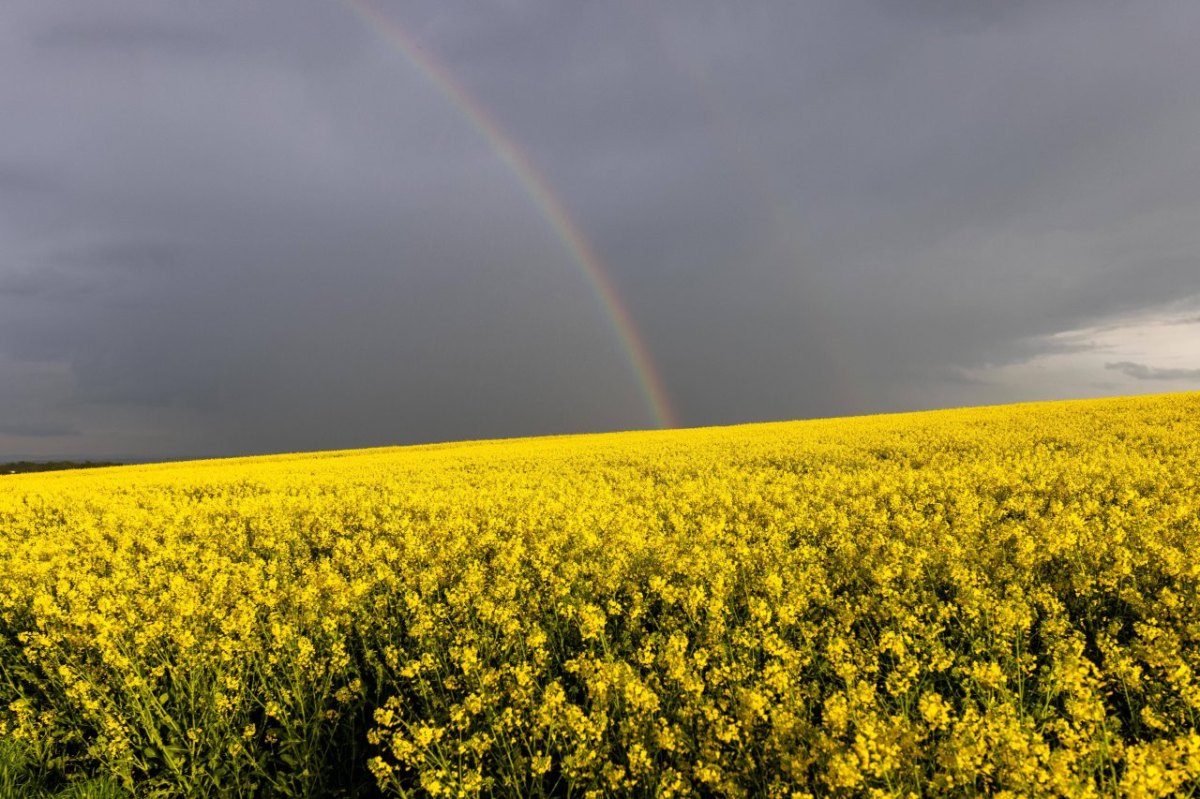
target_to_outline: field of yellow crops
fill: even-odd
[[[1191,394],[677,431],[516,440],[118,468],[0,478],[0,796],[972,796],[1167,796],[1196,792],[1200,778],[1200,395]]]

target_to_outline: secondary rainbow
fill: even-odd
[[[403,26],[383,13],[366,0],[344,0],[345,4],[380,33],[447,98],[486,141],[496,155],[514,175],[563,244],[583,275],[618,338],[636,378],[648,410],[659,427],[677,427],[678,422],[661,378],[656,370],[650,353],[598,255],[592,248],[562,202],[528,157],[445,67],[441,65],[413,39]]]

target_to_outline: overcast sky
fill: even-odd
[[[1175,2],[905,0],[751,3],[541,0],[373,2],[375,14],[391,20],[522,151],[600,257],[684,426],[1060,398],[1200,389],[1200,3]],[[655,421],[604,307],[528,183],[448,92],[372,17],[344,0],[4,0],[0,23],[0,457],[156,459],[648,427]]]

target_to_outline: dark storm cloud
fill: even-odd
[[[17,199],[46,194],[55,188],[55,184],[44,175],[34,171],[17,166],[0,164],[0,201],[7,199]]]
[[[1200,102],[1194,90],[1200,9],[1192,3],[983,2],[663,3],[566,4],[545,0],[479,5],[373,2],[411,37],[523,151],[590,240],[641,331],[685,423],[694,425],[1035,398],[1074,390],[1051,381],[1012,384],[1002,368],[1047,357],[1097,357],[1091,339],[1059,335],[1134,312],[1146,318],[1199,291]],[[381,29],[344,2],[204,2],[19,0],[0,12],[0,103],[6,110],[0,170],[0,450],[30,455],[31,430],[77,430],[80,435],[37,438],[44,455],[170,457],[645,426],[651,421],[610,321],[544,211],[469,116]],[[1132,379],[1157,353],[1122,350],[1120,374]],[[1096,391],[1095,365],[1076,391]]]
[[[160,270],[178,267],[184,256],[179,245],[163,241],[141,240],[98,241],[88,245],[49,252],[44,260],[49,265],[83,270],[90,268],[98,270]]]
[[[1200,379],[1200,369],[1164,368],[1155,368],[1144,364],[1132,362],[1115,362],[1106,364],[1105,369],[1117,371],[1139,380],[1193,380]]]
[[[211,32],[168,24],[131,20],[125,22],[103,19],[95,19],[91,21],[72,20],[50,26],[36,35],[34,40],[39,47],[77,52],[89,49],[111,50],[126,53],[132,51],[155,49],[172,56],[185,55],[207,55],[218,54],[231,49],[228,40]]]
[[[58,438],[79,436],[79,431],[69,425],[59,424],[0,424],[0,436],[10,436],[16,438]]]
[[[1040,6],[1053,5],[1053,0],[1011,0],[999,3],[988,0],[907,0],[901,4],[884,0],[876,0],[876,7],[882,12],[899,19],[907,18],[925,25],[935,25],[976,31],[1008,23],[1015,23],[1028,18]]]

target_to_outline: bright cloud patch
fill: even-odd
[[[1049,396],[1063,392],[1070,393],[1073,386],[1086,387],[1086,393],[1095,396],[1111,393],[1200,389],[1200,317],[1196,313],[1200,297],[1193,297],[1167,307],[1114,318],[1103,324],[1067,331],[1039,339],[1036,343],[1040,354],[1023,361],[972,371],[972,376],[997,384],[1006,385],[1019,392]]]

